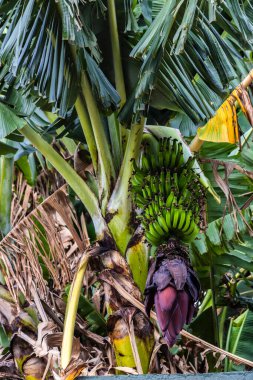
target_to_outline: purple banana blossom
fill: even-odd
[[[178,255],[177,249],[172,254],[171,250],[166,252],[162,252],[158,253],[157,258],[150,268],[145,291],[145,306],[147,314],[150,315],[150,310],[154,304],[160,328],[167,343],[171,347],[175,342],[177,337],[186,322],[187,325],[192,319],[195,310],[194,303],[198,300],[200,288],[200,285],[195,273],[191,267],[188,260],[183,257]]]

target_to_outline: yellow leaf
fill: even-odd
[[[239,141],[238,124],[237,118],[236,109],[233,96],[230,96],[221,106],[217,111],[214,117],[211,118],[205,126],[198,129],[198,138],[205,141],[218,142],[218,143],[223,142],[231,143],[233,144]]]

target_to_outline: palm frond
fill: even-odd
[[[90,2],[86,3],[79,1],[73,2],[65,0],[59,1],[55,7],[55,1],[51,0],[46,4],[37,3],[32,0],[26,0],[25,2],[15,1],[11,8],[6,12],[7,1],[2,3],[0,7],[1,20],[0,31],[0,37],[2,41],[0,49],[0,59],[2,63],[1,78],[3,88],[15,85],[16,89],[21,89],[25,95],[35,95],[46,99],[51,105],[53,112],[58,112],[62,117],[73,107],[79,90],[79,82],[80,68],[88,68],[91,75],[90,79],[96,94],[104,93],[99,99],[102,106],[108,109],[118,107],[119,97],[102,72],[97,64],[102,60],[96,37],[90,25],[89,17],[83,17],[84,13],[92,14],[94,5]],[[76,63],[73,56],[75,49],[80,50],[80,58]]]
[[[66,188],[65,186],[53,194],[26,217],[20,221],[4,239],[0,243],[0,253],[3,265],[2,270],[6,277],[6,281],[14,293],[12,295],[16,300],[17,296],[16,291],[21,292],[30,300],[32,296],[32,288],[39,289],[42,299],[47,300],[49,293],[49,289],[44,279],[44,276],[52,281],[55,289],[63,290],[66,285],[70,283],[73,277],[75,269],[88,237],[82,235],[83,233],[73,209],[67,199],[66,194]],[[14,290],[9,282],[12,277],[19,286]],[[28,280],[31,286],[26,285]],[[79,227],[79,233],[75,230]],[[20,271],[20,265],[24,267]]]
[[[251,34],[251,18],[240,3],[233,1],[215,2],[209,1],[204,4],[199,1],[189,2],[184,1],[177,3],[160,1],[153,4],[156,10],[153,14],[155,17],[140,40],[136,32],[135,37],[136,43],[132,51],[131,55],[142,62],[136,86],[131,97],[122,112],[121,117],[126,122],[131,121],[131,113],[137,115],[144,110],[148,111],[149,99],[154,107],[165,108],[186,114],[197,126],[201,125],[211,117],[227,95],[230,89],[234,88],[249,69],[251,63],[248,56],[247,50],[243,50],[238,41],[242,41],[248,49],[252,49]],[[159,100],[162,96],[162,101],[159,107]],[[142,29],[140,25],[139,34]],[[165,17],[168,12],[169,17]]]

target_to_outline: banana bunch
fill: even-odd
[[[206,200],[205,190],[201,184],[198,176],[193,169],[195,158],[190,156],[185,163],[183,152],[183,145],[176,139],[166,138],[160,140],[158,149],[156,154],[150,154],[147,148],[143,151],[139,166],[134,162],[134,171],[131,183],[131,190],[134,202],[141,212],[137,217],[140,221],[144,229],[147,240],[153,245],[158,246],[174,236],[187,243],[192,241],[204,226],[204,219]]]

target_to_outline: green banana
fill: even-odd
[[[158,233],[157,231],[154,227],[154,223],[150,223],[149,228],[149,232],[155,237],[153,238],[160,239],[161,239],[161,235],[163,235],[163,231],[162,234]]]
[[[136,217],[144,228],[146,237],[149,243],[157,246],[166,240],[170,234],[179,237],[186,242],[190,242],[203,227],[203,214],[205,209],[206,199],[206,195],[198,176],[193,169],[195,158],[191,156],[185,163],[182,143],[176,139],[166,138],[159,140],[158,151],[153,151],[150,155],[149,147],[145,146],[140,161],[133,163],[133,176],[130,182],[130,189],[133,195],[134,202],[142,213]]]
[[[165,218],[166,222],[166,223],[169,229],[171,228],[171,214],[170,210],[166,210]]]
[[[159,180],[158,179],[159,183],[158,181],[159,190],[159,194],[163,194],[164,192],[164,184]]]
[[[188,172],[191,170],[195,162],[195,157],[189,157],[185,165],[185,168],[187,171]]]
[[[173,221],[172,225],[173,229],[176,229],[177,228],[180,215],[180,214],[182,210],[178,208],[173,207],[173,215],[172,213],[173,217]]]
[[[164,236],[164,232],[159,223],[157,222],[159,221],[154,221],[153,225],[155,229],[161,236],[162,237]]]
[[[185,210],[182,210],[180,214],[180,217],[178,223],[178,230],[181,230],[185,223],[186,218],[187,214]]]
[[[154,209],[153,208],[151,203],[150,205],[149,203],[148,208],[150,215],[154,217],[155,215]]]
[[[182,229],[181,230],[182,232],[186,232],[188,229],[192,220],[192,212],[193,211],[189,210],[186,217],[185,223]]]
[[[171,190],[171,176],[169,171],[167,171],[165,181],[165,194],[168,196]]]
[[[145,189],[145,190],[148,195],[148,197],[152,199],[152,195],[150,187],[146,185],[144,189]]]
[[[143,218],[143,215],[138,215],[138,217],[142,217],[143,220],[146,219],[150,221],[152,221],[154,219],[153,215],[151,215],[148,208],[146,210],[145,208],[144,214],[145,218]]]
[[[164,166],[164,153],[160,151],[158,153],[158,161],[159,169],[163,168]]]
[[[179,190],[178,183],[178,175],[175,171],[175,173],[173,173],[173,176],[174,186],[177,191]]]
[[[167,198],[166,203],[166,207],[170,208],[174,200],[175,196],[173,191],[171,191],[171,192]]]
[[[183,148],[182,144],[180,141],[177,145],[177,153],[175,166],[177,167],[181,167],[184,163]]]
[[[159,208],[159,197],[157,194],[155,197],[155,203],[154,200],[151,204],[153,208],[155,214],[159,213],[160,209]]]
[[[150,184],[151,190],[153,194],[157,194],[159,190],[157,186],[157,182],[155,182],[155,177],[154,177],[150,179]]]
[[[166,146],[165,151],[165,160],[164,164],[165,168],[169,168],[170,167],[171,157],[171,148],[170,137],[169,139],[168,137]]]
[[[178,180],[178,186],[180,190],[181,191],[185,186],[187,182],[189,182],[190,179],[185,168],[184,168],[180,174]]]
[[[146,155],[143,155],[142,158],[142,169],[147,172],[151,170],[151,165]]]
[[[157,246],[160,244],[160,240],[154,237],[150,232],[146,231],[145,234],[145,235],[148,240],[152,245]]]
[[[176,139],[173,140],[172,149],[171,158],[170,167],[173,169],[175,166],[177,154],[178,146],[178,140]]]
[[[164,170],[162,170],[160,174],[160,181],[162,185],[162,192],[165,193],[166,191],[165,187],[165,183],[166,175]]]
[[[144,199],[144,197],[139,194],[136,194],[136,202],[138,206],[141,205],[145,205],[146,203],[146,199]]]
[[[164,205],[164,200],[162,196],[160,195],[159,194],[158,200],[159,208],[161,209]]]
[[[197,226],[194,220],[195,219],[192,219],[189,227],[187,231],[184,232],[184,236],[190,236],[193,232],[194,231],[196,226]]]
[[[192,230],[191,234],[185,235],[183,237],[184,242],[190,242],[195,239],[195,238],[198,234],[199,232],[199,227],[195,224]]]
[[[153,171],[154,171],[159,168],[157,166],[157,161],[154,155],[152,153],[150,157],[151,162],[151,166]]]
[[[169,229],[166,222],[165,217],[164,219],[163,215],[158,215],[157,218],[157,220],[159,224],[164,231],[164,232],[168,233],[169,231]]]
[[[145,200],[149,200],[150,198],[145,188],[142,188],[142,194],[145,199]]]

